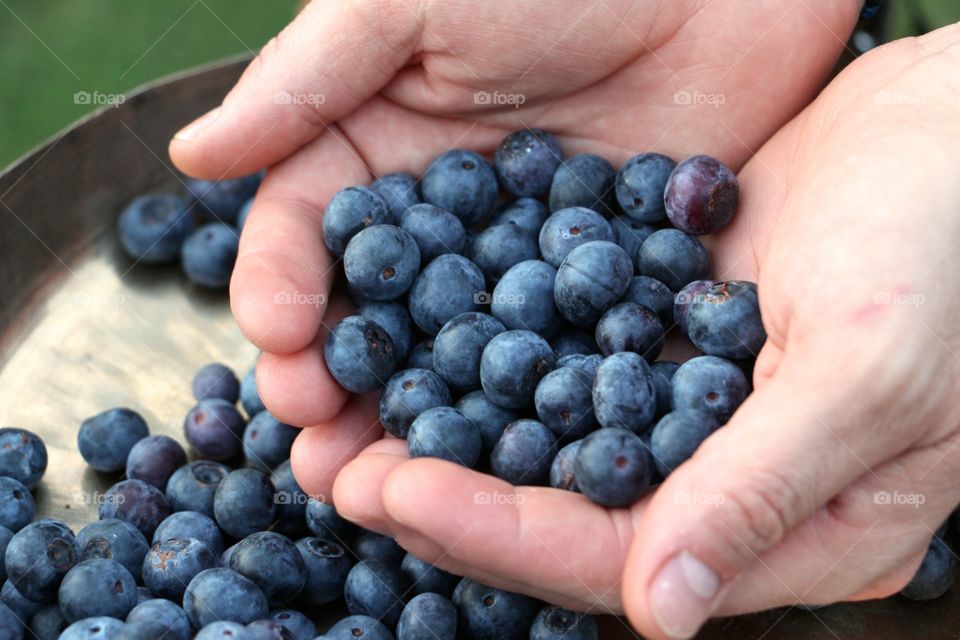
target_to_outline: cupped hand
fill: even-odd
[[[341,512],[364,525],[392,535],[411,552],[452,571],[578,609],[625,613],[640,632],[651,638],[690,638],[707,618],[780,606],[883,597],[902,589],[919,565],[932,535],[960,499],[960,336],[958,332],[960,251],[960,148],[959,91],[960,29],[959,25],[876,49],[850,66],[805,110],[762,147],[740,173],[742,203],[734,224],[715,239],[717,277],[757,279],[768,340],[757,359],[754,393],[731,419],[652,494],[630,509],[604,510],[577,494],[546,488],[518,487],[437,459],[408,460],[402,441],[380,440],[342,470],[333,497]]]

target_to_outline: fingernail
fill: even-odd
[[[649,604],[654,617],[663,632],[675,640],[685,640],[693,637],[710,616],[713,610],[720,583],[719,576],[708,566],[689,552],[682,551],[667,562],[653,580],[649,593]]]
[[[190,141],[197,137],[198,133],[205,128],[219,116],[221,111],[221,107],[217,107],[194,121],[179,131],[173,138],[185,141]]]

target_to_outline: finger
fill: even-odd
[[[180,169],[191,175],[212,179],[248,174],[282,160],[321,133],[326,125],[341,118],[382,88],[415,52],[419,44],[421,26],[411,2],[311,2],[282,33],[268,43],[251,63],[221,106],[181,130],[170,143],[170,155]]]
[[[340,386],[330,373],[324,360],[324,345],[328,332],[337,322],[351,313],[354,306],[343,296],[337,296],[332,302],[327,316],[311,344],[295,353],[287,355],[262,352],[257,364],[257,376],[258,390],[266,408],[280,421],[297,426],[309,426],[332,421],[343,408],[350,394]]]
[[[335,478],[341,469],[369,445],[382,438],[383,430],[379,423],[376,393],[352,396],[341,412],[330,421],[320,423],[311,428],[301,430],[292,447],[290,461],[297,481],[307,494],[326,498],[332,496]]]
[[[406,547],[425,554],[440,549],[442,557],[424,557],[459,575],[470,575],[499,587],[527,593],[582,609],[618,610],[620,574],[634,526],[634,515],[625,510],[609,511],[592,504],[579,494],[549,488],[515,487],[499,479],[445,461],[424,458],[402,463],[384,480],[382,501],[398,539]]]
[[[398,466],[409,459],[405,442],[397,439],[391,440],[383,439],[371,444],[355,459],[342,468],[334,484],[333,495],[338,512],[345,518],[363,527],[391,537],[393,533],[389,527],[389,517],[386,513],[381,495],[381,490],[386,477]]]
[[[370,176],[355,149],[331,128],[296,155],[271,169],[260,188],[241,237],[238,257],[231,280],[231,308],[241,329],[248,338],[266,352],[293,353],[306,347],[316,336],[322,320],[335,271],[333,262],[321,239],[322,211],[335,192],[349,185],[368,183]]]
[[[691,459],[675,470],[653,496],[629,556],[623,587],[624,606],[632,623],[643,633],[657,638],[691,638],[721,604],[731,584],[763,554],[782,541],[792,529],[858,477],[910,445],[896,429],[889,428],[866,401],[851,402],[857,386],[846,387],[841,379],[850,371],[822,375],[820,368],[808,368],[807,361],[782,361],[775,377],[750,396],[728,425],[713,433]],[[814,363],[830,361],[822,351],[812,348],[804,354]],[[834,344],[830,345],[834,355],[842,351]]]

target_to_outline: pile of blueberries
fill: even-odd
[[[252,370],[241,380],[226,366],[212,363],[198,370],[191,385],[196,404],[184,418],[183,433],[194,454],[192,462],[180,442],[166,435],[151,435],[144,417],[129,408],[114,408],[85,419],[78,428],[77,443],[81,456],[95,472],[120,479],[98,497],[99,519],[74,533],[65,523],[49,518],[34,519],[36,507],[31,491],[41,480],[47,465],[47,451],[41,438],[18,427],[0,430],[0,640],[77,640],[401,640],[473,638],[477,640],[593,640],[599,636],[594,618],[452,575],[406,552],[393,540],[345,521],[331,505],[307,497],[294,479],[288,456],[298,429],[274,419],[261,402]],[[349,613],[320,636],[314,620],[336,618],[345,608]]]
[[[350,392],[366,393],[382,387],[379,419],[390,434],[407,440],[409,455],[436,457],[489,472],[516,485],[547,485],[579,492],[606,507],[628,507],[684,460],[714,431],[725,423],[750,393],[749,371],[765,339],[755,283],[711,280],[710,256],[698,236],[719,231],[732,221],[738,205],[739,185],[735,174],[715,158],[698,154],[679,163],[659,153],[645,153],[631,158],[618,170],[598,155],[580,154],[565,159],[557,139],[544,130],[528,129],[509,134],[495,152],[493,163],[468,150],[448,150],[433,162],[419,181],[407,174],[389,174],[370,185],[342,189],[330,201],[323,218],[324,242],[342,261],[346,287],[359,309],[331,329],[325,343],[325,361],[334,378]],[[682,364],[658,359],[671,332],[686,337],[703,354]],[[512,198],[495,205],[503,190]]]
[[[191,282],[208,289],[223,289],[228,286],[238,252],[239,236],[262,178],[262,173],[232,180],[210,181],[188,178],[184,180],[185,194],[167,192],[146,194],[135,198],[120,214],[117,228],[121,247],[131,258],[144,265],[165,265],[179,261],[183,272]]]

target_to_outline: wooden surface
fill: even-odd
[[[0,425],[14,425],[32,430],[44,437],[50,452],[50,466],[36,493],[41,514],[62,519],[76,528],[96,518],[98,496],[117,478],[89,471],[76,451],[75,438],[80,420],[112,406],[131,406],[146,416],[153,433],[166,433],[182,440],[182,420],[192,404],[188,385],[194,369],[208,361],[223,361],[244,373],[257,353],[242,337],[230,316],[225,294],[212,294],[191,288],[176,268],[135,267],[119,252],[113,232],[116,215],[126,202],[144,191],[182,187],[166,156],[167,140],[183,125],[219,102],[246,64],[235,60],[163,81],[131,96],[122,106],[97,113],[30,154],[0,176]],[[853,639],[876,640],[960,638],[960,604],[955,590],[937,602],[920,605],[896,598],[881,602],[835,606],[815,611],[775,611],[713,623],[700,637],[714,639]],[[602,620],[602,638],[638,637],[618,619]]]

